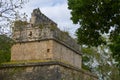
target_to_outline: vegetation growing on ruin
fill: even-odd
[[[43,29],[44,26],[41,24],[38,25],[40,29]]]
[[[27,21],[17,20],[14,22],[14,27],[20,28],[19,27],[28,25],[28,22]]]
[[[58,26],[52,26],[49,28],[53,31],[59,28],[56,27]]]

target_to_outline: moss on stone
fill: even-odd
[[[11,69],[9,74],[12,76],[17,73],[19,73],[25,69],[26,68],[22,67],[20,68],[15,68]]]
[[[41,62],[48,62],[53,60],[24,60],[26,61],[22,60],[24,61],[17,61],[5,62],[1,64],[17,64],[24,63],[28,63]]]
[[[40,29],[43,29],[43,25],[41,24],[38,25]]]
[[[50,27],[51,31],[53,31],[57,29],[57,27],[56,26],[52,26]]]

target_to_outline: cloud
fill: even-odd
[[[29,1],[28,5],[34,7],[40,6],[40,7],[53,6],[57,5],[58,4],[62,4],[68,1],[66,0],[29,0]]]
[[[67,0],[30,0],[30,1],[29,3],[25,5],[24,9],[21,10],[21,12],[23,12],[28,13],[26,14],[30,17],[31,14],[33,9],[38,8],[40,8],[41,12],[43,13],[59,25],[57,26],[62,30],[69,31],[69,33],[73,36],[75,32],[78,27],[78,25],[74,25],[70,19],[71,16],[70,11],[71,10],[68,10]]]

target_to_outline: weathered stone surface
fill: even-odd
[[[15,63],[13,67],[12,64],[7,64],[6,68],[4,65],[4,67],[0,67],[0,80],[97,80],[97,77],[96,76],[84,71],[73,67],[74,66],[67,65],[63,63],[59,62],[53,62],[53,65],[52,62],[48,62],[43,64],[39,63],[31,63],[31,65],[26,63],[27,64],[24,64],[20,66],[20,64],[16,64],[15,66]]]
[[[80,68],[81,68],[81,55],[80,55],[74,51],[70,49],[70,48],[63,45],[59,43],[54,40],[44,40],[39,42],[37,41],[33,42],[17,43],[14,45],[13,46],[11,50],[11,61],[20,61],[35,60],[53,60],[62,61],[77,67]]]
[[[43,24],[43,23],[46,24],[51,24],[55,26],[57,26],[57,24],[53,21],[43,14],[41,12],[39,9],[38,7],[38,9],[34,9],[32,15],[30,22],[30,23],[34,25]]]
[[[58,43],[59,42],[53,41],[53,57],[54,59],[59,61],[63,61],[76,67],[81,68],[81,62],[82,60],[81,55],[75,52],[69,48],[63,45]]]
[[[52,44],[53,46],[52,42],[54,41],[50,40],[46,40],[48,41],[34,42],[20,43],[18,43],[14,45],[13,46],[11,50],[11,61],[18,61],[22,60],[20,61],[27,60],[39,60],[52,59],[53,57],[53,52],[52,51],[53,49]],[[47,51],[49,48],[49,52]]]
[[[13,34],[13,38],[16,42],[15,46],[14,44],[11,51],[12,55],[11,56],[11,61],[29,60],[44,60],[48,59],[57,60],[61,61],[61,60],[65,62],[75,66],[81,68],[81,54],[79,45],[75,42],[75,40],[70,37],[66,32],[64,32],[57,28],[56,22],[55,24],[52,20],[51,20],[41,13],[39,9],[35,9],[34,11],[33,9],[32,17],[30,23],[30,24],[21,27],[23,28],[20,30],[15,26],[14,25]]]
[[[56,66],[42,66],[38,67],[24,67],[10,68],[3,71],[2,70],[2,74],[0,70],[0,79],[3,80],[61,80],[57,78],[59,77],[57,76],[61,76],[60,75],[56,70]]]
[[[79,46],[74,39],[71,38],[67,33],[67,32],[62,31],[56,27],[58,26],[54,24],[57,24],[55,23],[40,12],[39,9],[35,9],[32,14],[31,22],[27,25],[23,26],[19,26],[23,28],[20,30],[15,25],[13,28],[13,39],[17,42],[21,43],[22,42],[39,41],[47,39],[55,39],[59,41],[65,45],[70,47],[72,49],[76,51],[81,54],[80,52],[80,48]]]
[[[75,40],[70,37],[66,32],[64,32],[57,28],[57,24],[50,19],[45,16],[45,15],[41,13],[39,9],[35,9],[34,11],[33,9],[32,17],[29,24],[28,22],[27,25],[23,26],[17,26],[19,27],[14,26],[13,29],[13,38],[16,42],[16,44],[14,44],[11,50],[11,62],[7,64],[3,64],[0,68],[0,80],[98,80],[96,76],[91,73],[81,70],[81,68],[82,54],[81,54],[79,45],[75,42]],[[14,60],[15,62],[15,63],[13,62]]]

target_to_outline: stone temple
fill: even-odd
[[[89,72],[82,70],[81,66],[82,60],[82,54],[80,48],[80,47],[73,38],[70,37],[68,33],[60,30],[57,26],[57,24],[42,13],[41,12],[38,7],[38,9],[34,9],[31,15],[31,18],[29,23],[24,21],[15,21],[13,28],[12,27],[13,33],[13,37],[12,37],[15,42],[11,49],[11,62],[2,64],[2,65],[0,68],[0,80],[98,80],[97,76]]]

